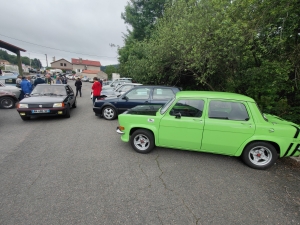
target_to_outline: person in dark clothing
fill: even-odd
[[[82,83],[79,77],[75,82],[76,90],[76,98],[78,94],[78,90],[80,94],[80,97],[82,97],[81,89],[82,85]]]
[[[45,83],[45,79],[44,81],[40,76],[40,74],[37,74],[37,78],[34,82],[34,86],[35,88],[38,84],[42,84]]]

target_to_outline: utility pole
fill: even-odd
[[[48,68],[47,54],[45,54],[46,58],[46,63]]]

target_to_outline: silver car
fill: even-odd
[[[0,90],[5,91],[11,92],[15,94],[16,98],[19,98],[21,91],[21,89],[17,87],[13,86],[6,86],[4,83],[0,82]]]

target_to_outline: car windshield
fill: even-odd
[[[175,95],[174,97],[170,99],[167,103],[164,104],[166,105],[163,105],[160,111],[161,114],[164,114],[170,106],[174,101],[175,99]]]
[[[58,96],[67,95],[66,90],[64,86],[62,85],[37,85],[32,92],[31,95],[60,95]]]

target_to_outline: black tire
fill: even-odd
[[[2,97],[0,99],[0,108],[6,109],[10,109],[15,107],[15,103],[16,103],[14,99],[10,97],[6,96]]]
[[[266,142],[262,142],[258,141],[259,142],[254,142],[246,146],[242,154],[242,158],[245,164],[252,168],[262,170],[269,168],[275,163],[278,157],[278,154],[275,148],[272,144]]]
[[[70,118],[70,107],[68,104],[65,115],[63,116],[66,118]]]
[[[154,149],[155,145],[154,137],[152,133],[150,131],[143,129],[137,129],[130,137],[130,143],[133,148],[136,152],[145,154],[150,152]]]
[[[107,120],[114,120],[117,116],[117,112],[114,107],[110,106],[106,106],[102,111],[102,116]]]
[[[21,119],[24,121],[30,120],[30,116],[21,116]]]
[[[77,100],[75,98],[75,101],[72,106],[72,108],[76,108],[77,106]]]

